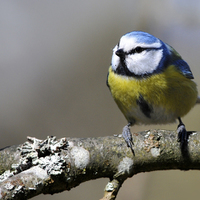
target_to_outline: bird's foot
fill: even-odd
[[[130,123],[128,124],[123,128],[122,135],[124,139],[127,144],[127,146],[131,148],[132,152],[134,153],[133,147],[133,143],[132,136],[130,129],[131,124]]]
[[[185,126],[179,118],[179,122],[180,122],[177,128],[178,138],[178,142],[182,143],[181,144],[181,146],[184,146],[182,145],[187,144],[188,140],[188,134],[186,130]]]

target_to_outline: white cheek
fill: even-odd
[[[162,50],[157,50],[155,51],[145,51],[139,54],[137,54],[129,55],[126,59],[126,64],[129,71],[137,75],[141,75],[147,73],[152,73],[158,66],[161,59],[163,55],[163,54]]]
[[[120,60],[120,59],[115,53],[117,49],[117,46],[115,46],[114,50],[113,48],[113,53],[111,63],[112,69],[115,71],[117,68],[119,64]]]

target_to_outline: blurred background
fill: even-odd
[[[93,137],[120,134],[126,121],[114,102],[106,85],[107,71],[111,60],[112,50],[122,35],[129,31],[138,30],[146,31],[158,37],[175,48],[189,64],[195,77],[195,81],[200,85],[200,70],[199,66],[200,60],[200,0],[174,0],[162,1],[158,0],[144,1],[129,0],[123,1],[119,0],[99,1],[88,0],[82,1],[67,1],[59,0],[55,1],[39,0],[31,1],[20,0],[16,1],[0,1],[0,131],[1,137],[0,148],[10,145],[23,143],[27,136],[33,136],[44,140],[48,135],[54,135],[58,138],[65,137]],[[162,171],[139,174],[127,180],[121,189],[117,199],[133,200],[199,199],[200,192],[199,188],[200,182],[199,171],[191,171],[183,172],[177,171]],[[108,179],[100,179],[84,183],[68,192],[52,195],[42,195],[32,198],[36,200],[57,199],[83,199],[92,200],[101,198]],[[200,131],[199,115],[200,107],[196,106],[183,120],[187,129]],[[177,124],[161,126],[134,126],[131,130],[135,132],[149,129],[176,129]]]

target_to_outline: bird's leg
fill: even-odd
[[[182,121],[180,117],[178,117],[179,123],[178,127],[177,128],[178,138],[178,142],[182,143],[180,144],[182,145],[186,144],[188,139],[188,136],[185,126]]]
[[[132,126],[132,123],[130,122],[123,128],[122,135],[124,139],[127,144],[127,146],[131,148],[132,152],[135,152],[133,150],[133,146],[132,135],[130,130],[130,126]]]

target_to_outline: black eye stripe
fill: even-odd
[[[138,53],[142,53],[140,52],[147,50],[145,51],[158,50],[162,48],[160,48],[148,47],[148,48],[137,46],[139,47],[137,47],[133,49],[128,52],[125,52],[126,56],[127,55]]]

